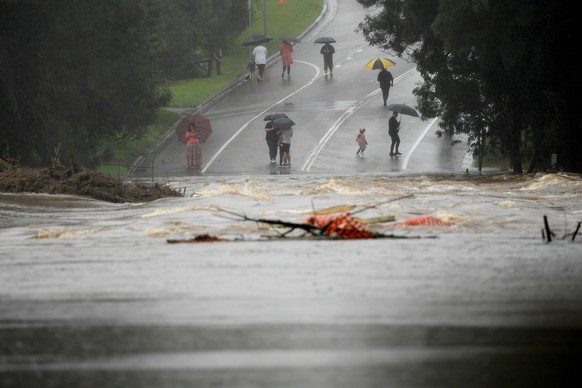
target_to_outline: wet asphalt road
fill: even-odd
[[[99,318],[88,321],[41,322],[26,327],[5,325],[0,332],[2,347],[1,387],[383,387],[578,387],[581,381],[579,372],[582,329],[567,327],[521,327],[485,325],[410,323],[376,324],[336,322],[209,324],[122,324],[118,322],[99,323]],[[456,312],[467,317],[467,307],[435,305],[434,310],[453,318]],[[428,306],[409,306],[409,314],[421,309],[426,312]],[[122,308],[132,304],[117,301],[116,308]],[[480,306],[479,310],[486,316],[488,306]],[[407,310],[394,305],[405,315]],[[20,308],[33,306],[20,303]],[[187,308],[187,302],[179,307]],[[52,307],[61,308],[58,303]]]
[[[338,3],[330,1],[320,21],[302,37],[302,43],[295,44],[291,78],[281,79],[281,62],[277,52],[266,70],[263,81],[244,82],[216,102],[205,106],[200,113],[209,118],[214,132],[202,147],[203,165],[201,170],[188,170],[185,166],[185,148],[171,131],[167,142],[159,149],[153,162],[156,176],[169,176],[227,174],[273,174],[338,173],[345,174],[399,172],[413,173],[424,172],[464,172],[467,167],[464,163],[466,148],[463,144],[453,147],[450,138],[436,136],[437,121],[401,115],[401,157],[392,158],[388,155],[390,143],[387,128],[388,119],[392,113],[383,106],[376,71],[366,71],[363,66],[371,59],[381,56],[389,57],[397,63],[391,70],[395,80],[387,103],[404,103],[414,107],[415,99],[411,91],[421,79],[413,64],[386,54],[366,44],[362,36],[354,32],[366,12],[358,3],[349,1]],[[263,117],[272,112],[284,112],[295,122],[291,148],[292,167],[284,169],[269,164],[268,149],[266,144]],[[325,79],[322,67],[321,45],[312,43],[318,36],[333,36],[335,40],[334,77]],[[369,143],[365,160],[355,158],[356,145],[355,136],[363,126]]]

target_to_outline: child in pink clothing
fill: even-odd
[[[363,157],[364,155],[364,151],[366,148],[368,143],[365,136],[365,128],[360,128],[358,134],[356,138],[356,142],[358,143],[359,147],[358,151],[356,152],[356,156],[359,157]]]

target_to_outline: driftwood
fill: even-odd
[[[399,236],[392,234],[384,234],[371,231],[365,227],[366,223],[363,221],[352,217],[350,213],[344,213],[336,216],[332,216],[318,220],[315,216],[310,217],[310,221],[301,223],[273,219],[259,218],[253,218],[246,215],[223,209],[223,211],[244,221],[250,221],[259,224],[265,224],[287,229],[283,232],[277,231],[277,236],[262,236],[269,239],[278,238],[284,238],[293,232],[297,230],[305,232],[299,238],[343,239],[365,239],[388,238],[400,238],[404,239],[413,238],[420,238],[417,236]]]
[[[199,235],[191,239],[168,239],[167,242],[172,244],[179,243],[191,243],[212,242],[220,242],[231,241],[229,240],[220,238],[208,235],[209,234],[202,234],[204,235]]]
[[[119,203],[128,202],[145,202],[166,197],[180,197],[182,193],[169,187],[156,183],[149,185],[138,183],[125,183],[111,176],[98,172],[82,168],[71,157],[71,167],[65,167],[57,160],[53,160],[51,168],[23,168],[13,161],[0,159],[0,192],[14,193],[27,192],[55,194],[80,195],[87,196],[100,200]]]
[[[330,214],[334,210],[345,210],[347,206],[340,206],[309,212],[310,216],[303,222],[296,222],[264,218],[254,218],[241,213],[221,208],[222,212],[228,214],[230,219],[246,221],[254,222],[260,225],[268,225],[273,227],[278,235],[262,235],[261,237],[268,239],[300,239],[304,240],[319,239],[334,240],[343,239],[377,239],[381,238],[402,239],[410,239],[421,238],[417,236],[400,236],[392,234],[384,234],[371,231],[367,228],[367,224],[394,221],[394,216],[384,216],[367,219],[355,218],[353,214],[380,205],[376,204],[354,212],[342,212],[338,214]],[[232,241],[206,235],[200,235],[191,239],[167,240],[168,243],[191,243],[225,241]],[[382,202],[385,203],[412,196],[408,195]],[[296,231],[303,232],[299,236],[290,234]],[[434,238],[434,236],[427,236],[424,238]],[[243,239],[233,241],[248,241]],[[350,210],[356,206],[349,206]],[[280,231],[281,227],[285,231]]]
[[[549,243],[556,238],[556,234],[551,230],[547,217],[544,214],[543,219],[544,223],[544,227],[542,230],[542,238],[545,242]],[[573,242],[581,228],[582,222],[578,222],[574,232],[565,232],[563,236],[559,239],[564,240],[569,239]]]

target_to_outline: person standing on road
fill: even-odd
[[[290,127],[281,130],[280,140],[281,146],[282,160],[281,167],[291,167],[290,149],[291,143],[291,138],[293,135],[293,129]]]
[[[400,124],[397,120],[398,113],[394,112],[392,116],[389,120],[389,125],[388,123],[389,131],[389,135],[391,139],[390,156],[397,156],[401,155],[398,149],[399,149],[400,139],[398,134],[399,130],[399,126]]]
[[[269,151],[270,163],[272,164],[276,164],[277,152],[278,154],[279,133],[278,129],[274,128],[272,120],[265,125],[266,136],[266,140],[268,147]]]
[[[253,81],[255,77],[256,69],[256,65],[254,61],[254,57],[252,56],[251,56],[247,65],[247,69],[249,72],[249,73],[244,79],[247,81]]]
[[[362,157],[364,156],[364,152],[367,147],[368,142],[365,136],[365,128],[360,128],[355,140],[359,147],[358,151],[356,153],[356,157]]]
[[[287,71],[287,76],[289,80],[290,77],[291,64],[293,63],[292,55],[293,51],[293,46],[288,42],[282,41],[280,45],[280,53],[282,60],[282,80],[285,75],[285,71]]]
[[[380,84],[380,87],[382,91],[384,107],[387,103],[387,99],[389,95],[390,87],[393,86],[393,77],[391,73],[385,68],[382,68],[380,72],[378,74],[377,80]]]
[[[201,166],[202,162],[200,146],[199,141],[197,135],[196,128],[194,123],[190,123],[186,132],[187,158],[187,168],[196,168]]]
[[[281,141],[281,132],[279,129],[278,133],[279,137],[278,138],[278,143],[277,143],[279,154],[279,161],[281,168],[283,165],[283,158],[284,154],[283,149],[283,145]]]
[[[254,59],[254,61],[258,69],[258,81],[262,80],[263,73],[266,65],[267,59],[267,50],[263,45],[259,45],[254,48],[252,52]]]
[[[332,73],[334,65],[333,64],[333,55],[335,52],[335,48],[329,43],[325,43],[321,49],[319,53],[323,55],[324,63],[324,70],[326,80],[328,76],[327,74],[328,69],[329,70],[329,74],[333,79],[333,73]]]

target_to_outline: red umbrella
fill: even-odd
[[[200,143],[205,143],[208,138],[212,132],[211,125],[209,119],[199,114],[192,114],[187,116],[183,116],[178,123],[175,128],[175,130],[179,140],[184,143],[186,142],[186,132],[190,124],[194,122],[196,135]]]

